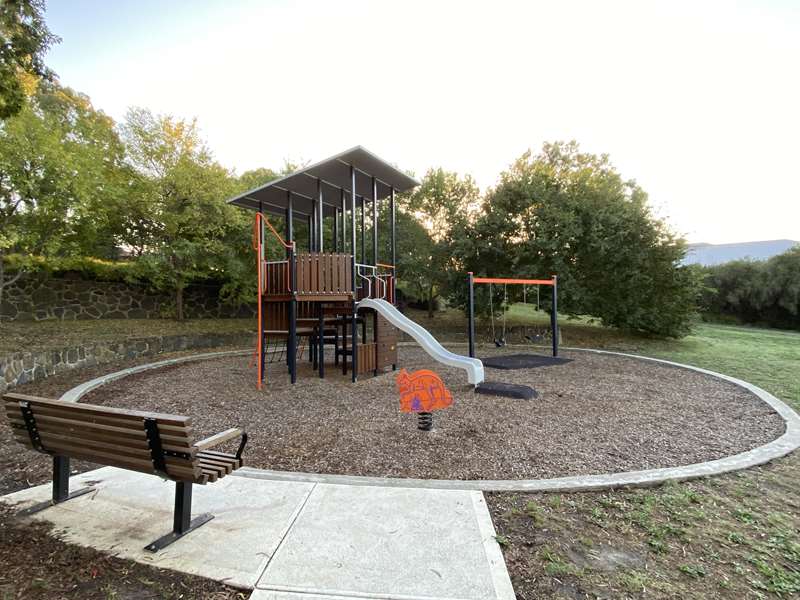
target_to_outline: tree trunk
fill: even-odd
[[[180,283],[176,288],[176,318],[179,322],[184,320],[183,305],[183,287]]]
[[[430,286],[428,292],[428,300],[427,304],[428,314],[428,318],[431,319],[433,318],[434,310],[434,301],[433,286]]]

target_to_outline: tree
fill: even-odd
[[[670,231],[666,224],[653,216],[648,207],[646,193],[633,181],[625,181],[611,165],[608,156],[582,153],[575,142],[546,144],[538,156],[526,151],[502,176],[499,185],[485,198],[480,217],[471,231],[463,260],[468,269],[487,276],[546,277],[554,273],[559,276],[560,309],[572,315],[586,314],[599,317],[604,324],[657,335],[680,336],[688,332],[695,314],[700,285],[696,272],[679,264],[685,255],[685,242]]]
[[[10,278],[5,267],[8,254],[57,256],[76,255],[110,256],[113,252],[116,227],[120,226],[115,214],[126,187],[126,171],[122,145],[115,133],[111,119],[94,109],[87,97],[53,83],[41,81],[18,115],[5,120],[0,128],[0,301],[4,289],[25,272],[19,268]]]
[[[61,41],[58,37],[52,34],[46,26],[43,16],[45,5],[43,0],[4,0],[0,5],[0,120],[6,119],[20,112],[25,104],[26,96],[26,86],[31,86],[31,81],[40,78],[51,79],[53,74],[44,64],[43,57],[50,46]]]
[[[184,319],[183,292],[192,281],[212,277],[222,280],[235,258],[227,236],[240,216],[225,201],[235,188],[230,173],[216,162],[200,137],[196,122],[183,120],[166,115],[156,116],[147,110],[138,108],[129,110],[122,130],[130,160],[143,179],[144,205],[150,221],[148,228],[150,233],[139,261],[142,275],[158,289],[172,290],[175,296],[175,313],[178,320]]]
[[[457,174],[440,169],[429,169],[418,188],[399,198],[400,209],[414,217],[424,228],[428,235],[427,241],[416,231],[404,231],[404,235],[413,232],[420,246],[413,248],[415,260],[406,262],[406,272],[400,274],[405,279],[413,272],[414,286],[428,306],[428,316],[432,318],[436,300],[446,294],[452,273],[461,267],[454,249],[458,244],[479,202],[479,190],[470,176],[461,177]]]
[[[783,328],[800,329],[800,245],[766,261],[739,260],[705,268],[707,286],[703,304],[704,312],[712,315],[733,317],[740,322]]]

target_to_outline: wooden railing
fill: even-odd
[[[304,253],[296,255],[296,279],[294,287],[299,296],[339,296],[352,294],[352,256],[348,254],[334,253]],[[272,261],[264,263],[265,297],[287,295],[291,293],[288,261]]]

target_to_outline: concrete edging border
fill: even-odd
[[[591,491],[624,487],[644,487],[657,485],[669,481],[679,481],[731,472],[757,466],[787,455],[800,447],[800,416],[786,404],[765,390],[740,379],[698,367],[655,358],[611,351],[577,348],[562,348],[570,351],[585,352],[638,359],[694,371],[727,381],[751,392],[777,412],[785,422],[785,431],[780,437],[766,444],[738,454],[711,461],[675,467],[592,475],[584,475],[545,479],[523,480],[452,480],[374,477],[278,471],[248,468],[238,470],[231,475],[268,480],[356,485],[490,491],[564,492]],[[109,382],[140,372],[189,361],[248,354],[252,350],[240,350],[193,355],[136,366],[99,377],[68,390],[59,399],[63,401],[76,402],[85,394]]]

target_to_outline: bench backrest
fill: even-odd
[[[196,456],[197,450],[192,444],[192,429],[189,417],[66,402],[14,393],[3,395],[4,408],[17,441],[37,451],[79,459],[94,463],[164,476],[176,480],[191,481],[201,477],[201,468]]]

